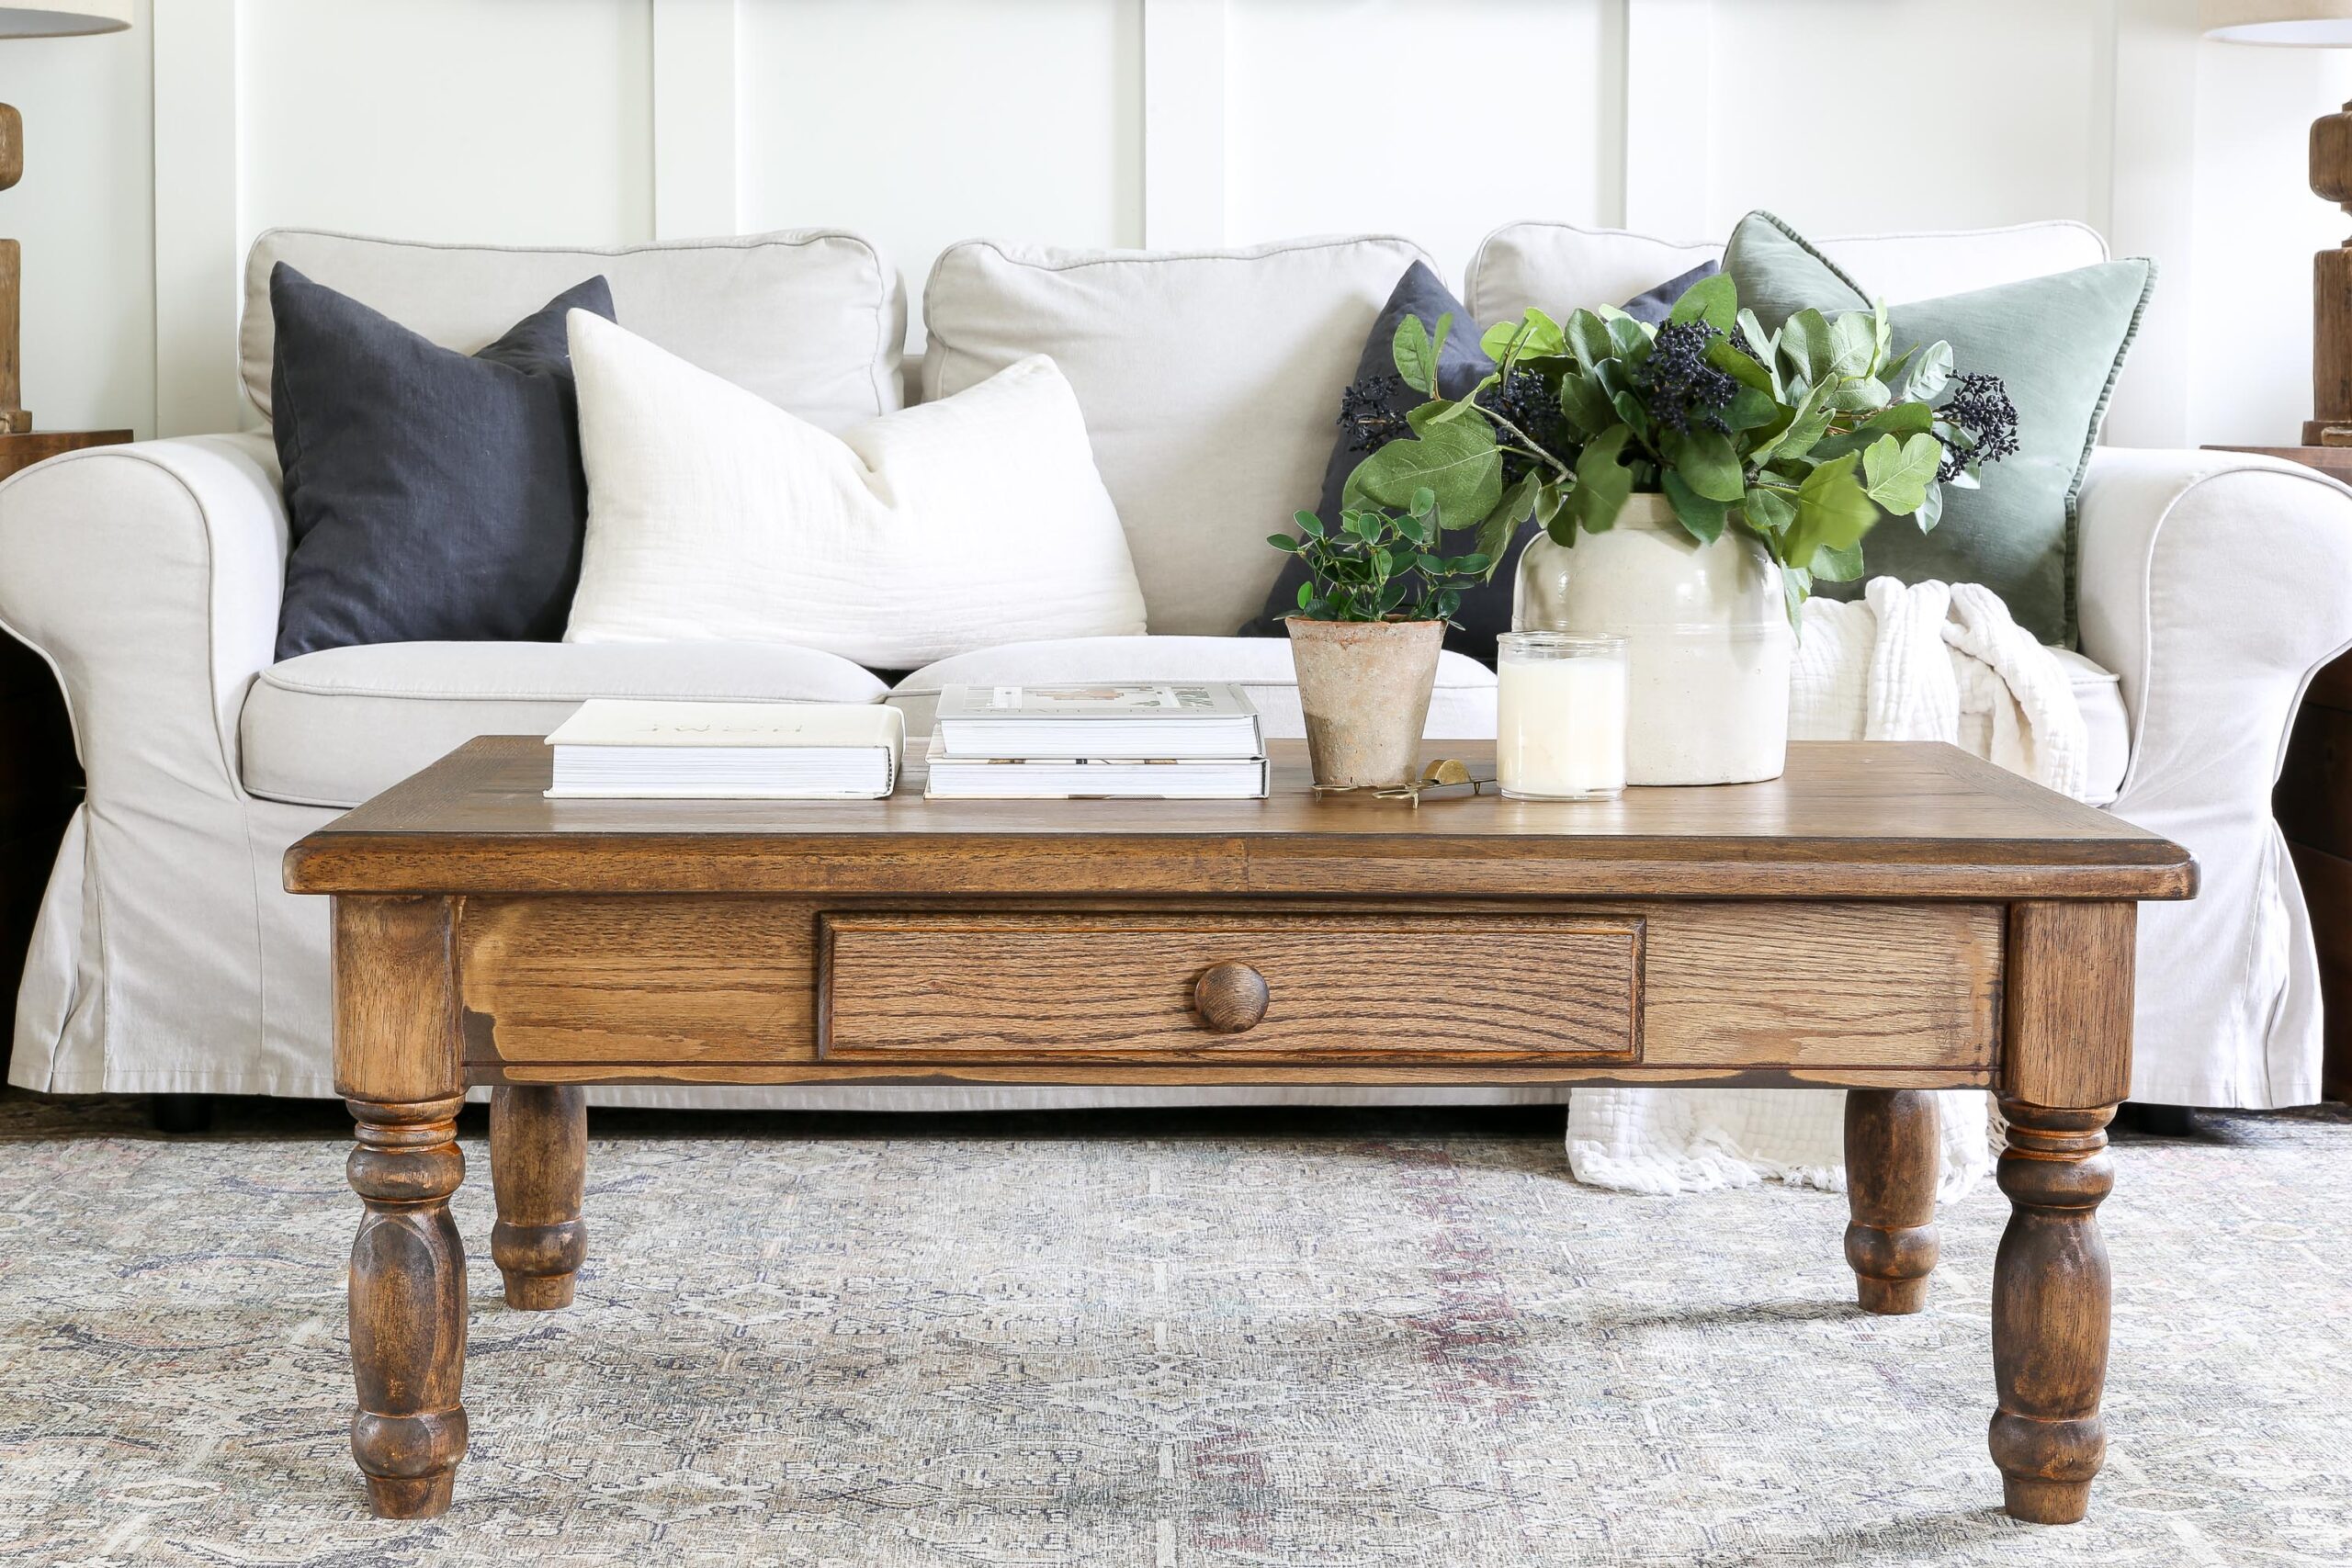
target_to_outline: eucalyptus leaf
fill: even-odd
[[[1894,403],[1871,414],[1862,423],[1861,429],[1904,435],[1929,431],[1933,422],[1933,412],[1923,402],[1906,401]]]
[[[1481,395],[1500,384],[1501,377],[1498,372],[1487,374],[1463,398],[1450,401],[1447,407],[1435,417],[1436,421],[1449,421],[1467,416],[1476,416],[1478,412],[1476,400]]]
[[[1392,337],[1392,355],[1397,374],[1408,388],[1428,397],[1435,395],[1437,383],[1435,353],[1427,329],[1417,315],[1408,311],[1399,320]]]
[[[1877,359],[1875,333],[1872,317],[1867,312],[1855,311],[1841,315],[1831,325],[1831,358],[1828,374],[1841,378],[1866,376]]]
[[[1636,362],[1646,357],[1652,345],[1654,329],[1632,317],[1617,312],[1606,317],[1606,328],[1616,357]]]
[[[1669,320],[1676,322],[1702,321],[1727,335],[1736,324],[1737,288],[1730,275],[1716,272],[1692,284],[1672,306]]]
[[[1917,351],[1905,380],[1898,386],[1897,398],[1900,402],[1929,402],[1941,392],[1951,378],[1955,356],[1949,342],[1939,341]]]
[[[1822,547],[1815,551],[1808,568],[1810,577],[1815,581],[1848,581],[1858,580],[1864,570],[1862,552],[1859,545],[1842,549]]]
[[[1728,518],[1728,507],[1724,502],[1702,495],[1693,489],[1677,470],[1668,468],[1661,475],[1661,486],[1678,519],[1688,533],[1702,545],[1713,544],[1721,534]]]
[[[1475,556],[1484,558],[1477,567],[1460,567],[1459,570],[1483,572],[1491,577],[1491,565],[1502,559],[1520,524],[1536,513],[1540,496],[1545,488],[1537,469],[1531,469],[1507,490],[1499,502],[1478,525],[1475,544]]]
[[[1838,412],[1871,412],[1888,406],[1893,396],[1885,383],[1866,375],[1857,378],[1843,380],[1832,385],[1824,395],[1824,406]]]
[[[1911,516],[1922,533],[1932,531],[1939,521],[1943,504],[1942,491],[1940,485],[1931,485],[1927,491],[1921,505]]]
[[[1796,511],[1793,502],[1778,491],[1759,487],[1751,487],[1746,493],[1742,502],[1743,513],[1750,526],[1764,534],[1776,536],[1784,533],[1795,518]]]
[[[1782,413],[1780,404],[1767,392],[1744,385],[1735,393],[1731,401],[1724,410],[1721,417],[1733,434],[1770,426]]]
[[[1588,440],[1620,421],[1611,398],[1594,377],[1580,369],[1572,369],[1562,375],[1559,384],[1560,401],[1563,416],[1576,434]]]
[[[1633,474],[1618,461],[1632,433],[1626,426],[1616,426],[1587,445],[1577,466],[1577,485],[1568,495],[1569,509],[1575,513],[1577,521],[1587,532],[1600,533],[1611,527],[1633,491]]]
[[[1810,592],[1811,579],[1809,572],[1803,569],[1784,566],[1781,575],[1785,608],[1791,626],[1802,634],[1802,607]]]
[[[1637,397],[1630,391],[1619,391],[1612,397],[1612,405],[1623,424],[1644,439],[1647,439],[1650,432],[1650,422],[1647,412]]]
[[[1785,537],[1785,559],[1792,562],[1810,561],[1815,552],[1825,547],[1838,550],[1855,546],[1877,519],[1878,509],[1855,476],[1858,455],[1849,454],[1821,465],[1805,477],[1796,500],[1796,516]]]
[[[1501,321],[1488,327],[1480,338],[1480,351],[1490,360],[1499,365],[1517,356],[1529,329],[1525,321]]]
[[[1571,313],[1562,329],[1568,351],[1589,371],[1598,365],[1615,356],[1615,348],[1610,337],[1606,323],[1593,311],[1580,309]]]
[[[1768,368],[1739,350],[1726,337],[1710,340],[1705,355],[1710,364],[1732,377],[1746,388],[1771,397],[1775,392],[1774,378]]]
[[[1722,504],[1740,501],[1746,489],[1741,464],[1729,436],[1711,431],[1696,430],[1679,440],[1669,474],[1678,470],[1683,481],[1697,494]]]
[[[1831,323],[1818,310],[1807,308],[1789,317],[1782,326],[1778,342],[1780,355],[1794,374],[1802,377],[1809,386],[1817,386],[1831,375],[1836,354]]]

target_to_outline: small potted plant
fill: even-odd
[[[1434,493],[1430,517],[1445,530],[1475,529],[1478,559],[1499,560],[1519,525],[1532,518],[1544,528],[1521,554],[1512,617],[1516,629],[1624,635],[1630,661],[1629,783],[1713,784],[1776,777],[1784,764],[1791,644],[1803,603],[1816,581],[1849,581],[1862,574],[1861,538],[1885,515],[1935,527],[1945,486],[1975,487],[1980,468],[2016,450],[2016,412],[1997,377],[1955,374],[1952,350],[1940,341],[1895,353],[1884,304],[1831,318],[1806,309],[1768,333],[1723,275],[1697,282],[1657,327],[1614,310],[1576,310],[1562,323],[1536,310],[1487,330],[1480,345],[1497,367],[1464,400],[1438,396],[1434,370],[1451,320],[1429,332],[1408,316],[1394,339],[1398,377],[1427,398],[1350,476],[1345,503],[1373,507]]]
[[[1297,594],[1298,613],[1284,618],[1293,649],[1314,782],[1327,789],[1400,787],[1413,779],[1445,627],[1459,606],[1464,588],[1490,575],[1491,560],[1483,552],[1443,558],[1435,492],[1425,485],[1407,494],[1400,511],[1370,505],[1343,511],[1334,526],[1307,512],[1295,514],[1298,535],[1273,535],[1269,543],[1302,558],[1311,575]]]

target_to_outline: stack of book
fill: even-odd
[[[1262,797],[1268,794],[1268,766],[1259,713],[1240,688],[1226,682],[948,686],[943,693],[928,755],[926,795],[933,798],[1119,798],[1225,799]]]
[[[888,796],[895,787],[903,742],[903,715],[885,705],[596,699],[586,702],[546,739],[552,753],[550,798],[667,798],[865,799]]]

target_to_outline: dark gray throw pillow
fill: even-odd
[[[608,284],[599,276],[574,286],[473,356],[445,348],[280,263],[269,280],[276,333],[272,383],[274,426],[292,535],[276,657],[353,645],[420,640],[551,640],[561,637],[579,569],[587,503],[564,317],[573,308],[614,317]]]
[[[1465,396],[1495,366],[1478,346],[1480,329],[1451,290],[1425,264],[1416,262],[1401,278],[1377,319],[1361,355],[1341,421],[1342,429],[1327,463],[1316,515],[1329,522],[1337,520],[1346,480],[1367,453],[1357,428],[1365,418],[1385,415],[1401,430],[1406,412],[1424,400],[1396,376],[1393,345],[1396,326],[1410,312],[1432,333],[1440,317],[1450,313],[1454,320],[1440,357],[1439,389],[1447,399]],[[1445,636],[1444,648],[1495,665],[1498,635],[1510,629],[1518,558],[1538,529],[1531,520],[1517,530],[1501,566],[1489,581],[1468,590]],[[1283,618],[1296,611],[1298,591],[1309,577],[1303,559],[1290,556],[1258,619],[1241,628],[1241,636],[1286,636]],[[1692,284],[1721,270],[1712,260],[1630,300],[1625,311],[1645,321],[1663,322],[1676,299]],[[1475,547],[1475,534],[1464,529],[1448,535],[1445,554],[1466,553]],[[1287,527],[1288,519],[1274,519],[1268,531]]]

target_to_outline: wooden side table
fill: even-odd
[[[45,661],[22,644],[0,633],[0,982],[6,982],[6,1011],[13,1013],[15,993],[38,909],[67,822],[81,800],[83,780],[62,694]],[[40,432],[0,434],[0,480],[48,457],[81,448],[130,442],[131,431]]]
[[[2323,669],[2312,681],[2296,718],[2274,799],[2274,812],[2287,840],[2310,912],[2320,965],[2325,1042],[2323,1091],[2332,1100],[2352,1100],[2352,654]],[[2221,446],[2211,449],[2256,453],[2297,462],[2352,485],[2352,447],[2313,446],[2260,447]]]

